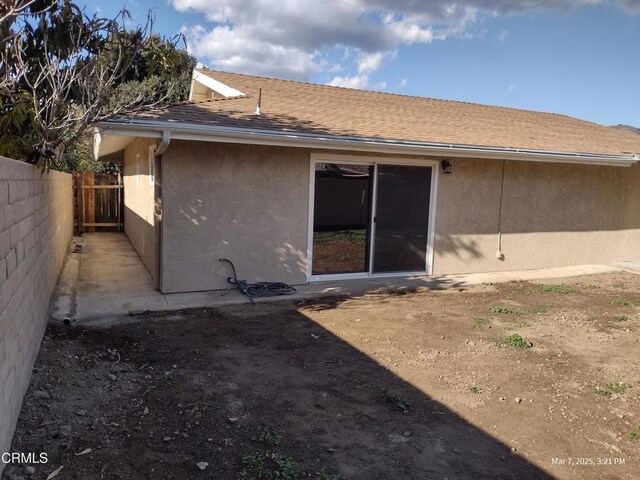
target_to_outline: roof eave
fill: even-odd
[[[616,166],[628,166],[640,162],[640,153],[625,155],[612,155],[497,147],[381,139],[368,137],[353,137],[303,133],[292,131],[280,131],[253,129],[149,120],[109,120],[96,125],[102,134],[98,138],[109,136],[162,138],[162,132],[170,131],[172,139],[276,146],[285,146],[301,148],[313,148],[399,154],[466,157],[495,159]],[[96,158],[103,156],[100,145],[96,145]]]

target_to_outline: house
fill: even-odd
[[[125,231],[162,292],[200,291],[227,288],[228,266],[218,260],[223,257],[233,260],[242,276],[251,281],[274,280],[295,284],[317,281],[400,275],[431,275],[529,269],[633,260],[640,257],[640,139],[638,135],[557,114],[382,93],[199,69],[194,72],[190,101],[142,111],[96,125],[95,157],[124,162]]]

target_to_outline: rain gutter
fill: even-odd
[[[170,135],[171,140],[184,140],[307,148],[400,154],[463,157],[562,163],[571,163],[614,166],[627,166],[640,162],[640,153],[624,155],[595,154],[576,152],[511,148],[384,139],[372,137],[338,136],[334,135],[281,130],[277,131],[209,125],[197,125],[186,123],[143,120],[110,120],[97,124],[101,136],[108,135],[129,137],[166,138]]]

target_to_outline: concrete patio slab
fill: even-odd
[[[70,253],[61,277],[52,313],[53,319],[75,321],[108,316],[126,315],[131,312],[149,310],[162,310],[167,308],[167,304],[162,293],[154,289],[151,276],[125,235],[117,233],[90,233],[79,239],[74,239],[75,244],[83,244],[82,253]]]
[[[123,320],[123,316],[130,316],[133,321],[136,314],[145,311],[179,310],[186,308],[209,307],[248,302],[247,298],[236,290],[164,294],[154,289],[151,276],[125,235],[114,233],[90,233],[75,241],[83,243],[83,253],[70,253],[60,281],[52,315],[55,320],[104,325]],[[613,265],[587,265],[520,271],[483,273],[437,276],[420,276],[381,278],[335,282],[320,282],[297,286],[297,294],[281,297],[256,298],[256,302],[271,301],[282,299],[299,299],[338,295],[357,296],[386,293],[392,291],[420,291],[434,289],[458,288],[513,281],[538,281],[625,270],[640,274],[640,261],[617,263]]]
[[[640,261],[632,261],[628,262],[621,262],[612,264],[613,267],[622,269],[631,273],[640,273]]]

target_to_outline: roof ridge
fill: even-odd
[[[569,116],[569,115],[554,112],[550,112],[539,110],[531,110],[520,108],[497,105],[489,105],[476,102],[429,97],[391,92],[385,92],[376,90],[362,89],[317,83],[306,81],[295,80],[259,75],[254,75],[243,73],[232,72],[207,68],[202,68],[197,70],[261,79],[292,83],[330,89],[336,89],[367,93],[371,93],[379,95],[392,96],[414,99],[429,100],[438,102],[477,106],[487,108],[494,108],[528,113],[532,113],[556,116],[593,124],[602,127],[606,126],[591,121]]]

